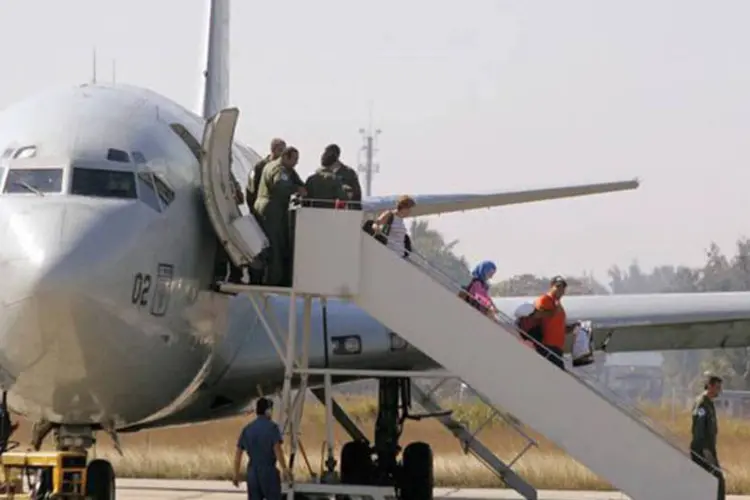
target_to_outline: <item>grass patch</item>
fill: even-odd
[[[248,416],[189,426],[155,430],[121,436],[125,456],[118,456],[105,436],[100,434],[100,442],[94,451],[97,455],[111,460],[119,477],[186,479],[229,479],[236,438],[242,426],[252,417]],[[502,483],[474,459],[464,455],[458,442],[435,420],[408,422],[401,442],[425,441],[432,445],[435,455],[436,479],[440,486],[486,487],[502,487]],[[522,457],[513,469],[538,489],[572,489],[599,490],[612,489],[609,485],[537,433],[527,430],[540,444]],[[750,495],[750,422],[721,418],[720,423],[719,456],[723,466],[728,469],[727,482],[729,493]],[[454,415],[473,430],[487,421],[478,437],[503,460],[510,461],[523,447],[526,441],[489,408],[481,404],[445,405],[454,409]],[[323,448],[325,436],[323,406],[309,401],[306,406],[303,420],[302,443],[314,472],[318,473],[324,459]],[[643,409],[649,416],[677,436],[684,447],[689,442],[691,421],[689,412],[674,413],[667,407],[651,407]],[[339,398],[340,403],[367,434],[371,437],[376,413],[376,401],[368,397]],[[335,430],[336,454],[348,438],[337,425]],[[296,466],[298,474],[306,475],[310,472],[299,453]],[[28,425],[22,424],[17,437],[28,443]]]

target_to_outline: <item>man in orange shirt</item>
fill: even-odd
[[[555,276],[550,283],[550,287],[547,293],[539,297],[535,302],[536,312],[534,316],[541,319],[542,341],[543,346],[537,348],[538,352],[544,356],[554,364],[565,371],[563,353],[566,331],[566,314],[561,302],[568,284],[562,276]]]

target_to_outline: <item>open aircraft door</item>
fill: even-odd
[[[201,171],[201,179],[204,203],[216,234],[232,262],[237,266],[248,265],[268,244],[268,240],[258,223],[252,215],[243,216],[234,198],[234,191],[230,176],[234,135],[239,113],[238,108],[228,108],[219,112],[206,123],[202,140]]]

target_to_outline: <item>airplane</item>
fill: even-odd
[[[112,435],[166,426],[190,424],[244,414],[251,400],[280,390],[284,377],[283,366],[262,327],[263,321],[285,325],[291,301],[285,293],[264,293],[265,309],[256,308],[248,296],[219,293],[213,289],[213,266],[220,243],[216,219],[206,201],[214,194],[205,187],[206,150],[225,141],[234,177],[244,180],[261,155],[229,134],[207,134],[207,125],[218,124],[229,107],[229,0],[210,0],[203,94],[197,113],[151,90],[122,84],[90,83],[47,90],[8,107],[0,113],[0,255],[0,386],[7,392],[9,410],[35,423],[35,448],[53,430],[58,448],[89,449],[100,430]],[[592,320],[596,346],[618,351],[750,346],[750,293],[571,297],[564,300],[571,320]],[[392,351],[393,333],[353,304],[332,299],[324,306],[313,304],[310,364],[344,368],[423,370],[439,368],[434,361],[413,347]],[[557,186],[473,194],[417,195],[414,217],[561,198],[634,189],[638,180],[572,186]],[[339,357],[322,341],[323,329],[331,338],[355,333],[361,338],[361,353]],[[114,498],[114,471],[106,461],[96,460],[89,479],[106,485],[100,498]],[[365,198],[362,209],[368,215],[392,207],[397,196]],[[507,314],[529,297],[497,299],[496,304]],[[246,218],[251,217],[245,207],[238,208]],[[313,376],[310,385],[321,383]]]

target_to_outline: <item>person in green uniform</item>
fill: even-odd
[[[703,393],[696,399],[692,412],[692,437],[690,445],[691,457],[700,467],[714,475],[718,480],[718,488],[717,499],[725,500],[725,480],[718,461],[717,450],[718,420],[713,401],[721,394],[723,379],[717,375],[707,374],[705,380]]]
[[[361,209],[362,191],[357,172],[353,169],[340,161],[340,157],[341,151],[339,146],[335,144],[330,144],[324,149],[323,157],[332,162],[333,168],[333,172],[340,180],[345,190],[347,191],[349,204],[351,209]]]
[[[278,160],[268,163],[263,169],[254,208],[259,218],[259,222],[269,241],[268,267],[266,275],[265,284],[271,286],[291,286],[291,246],[289,226],[289,205],[291,196],[297,192],[305,196],[306,192],[294,170],[299,158],[298,150],[293,147],[287,147]]]
[[[263,169],[268,163],[278,159],[286,148],[286,144],[284,140],[280,138],[275,138],[271,140],[270,149],[270,153],[253,166],[253,168],[249,175],[245,192],[247,205],[251,213],[254,213],[254,206]]]
[[[254,207],[263,170],[268,163],[278,160],[286,147],[285,141],[280,138],[275,138],[271,140],[270,149],[270,153],[254,165],[248,177],[247,184],[245,190],[245,199],[250,213],[257,219],[259,219]],[[268,256],[263,251],[252,264],[248,267],[249,283],[255,285],[259,285],[263,283]]]
[[[333,172],[334,160],[332,156],[324,153],[321,157],[321,167],[307,178],[305,185],[307,192],[307,197],[310,201],[310,206],[320,208],[335,208],[336,199],[344,201],[348,200],[348,195],[343,186],[342,182]]]

